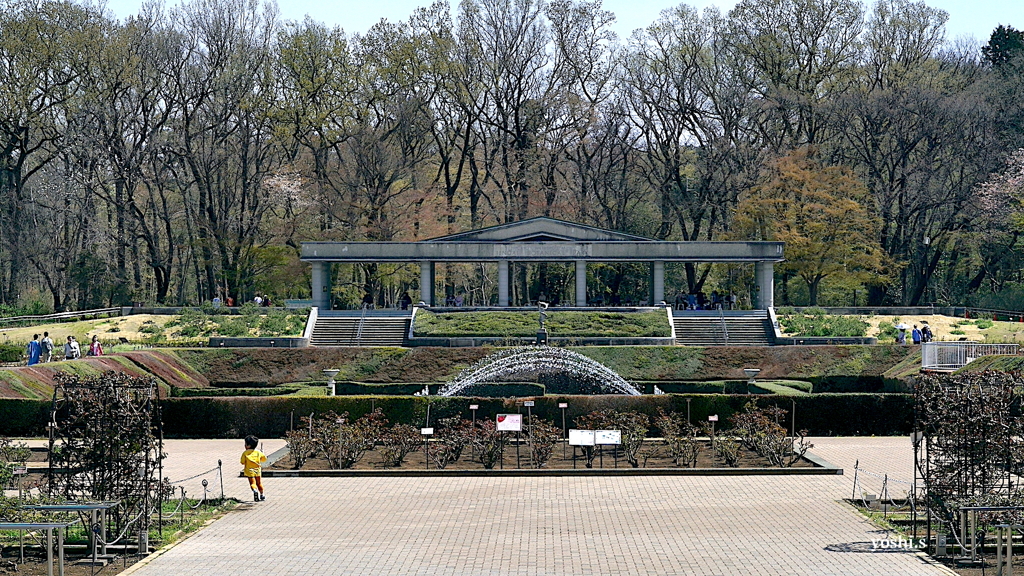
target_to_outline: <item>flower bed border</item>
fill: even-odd
[[[803,458],[814,466],[807,468],[643,468],[516,469],[445,470],[399,468],[383,470],[354,470],[342,469],[320,470],[263,470],[263,477],[272,478],[363,477],[552,477],[575,476],[782,476],[794,475],[798,476],[843,475],[844,470],[809,452]],[[287,454],[287,446],[273,454],[271,458],[275,462]]]

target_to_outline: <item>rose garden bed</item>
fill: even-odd
[[[685,475],[784,474],[841,474],[842,471],[808,453],[788,467],[772,466],[767,459],[744,447],[739,447],[739,456],[735,466],[731,466],[711,448],[709,440],[703,440],[695,465],[691,466],[677,464],[667,452],[667,448],[663,440],[648,440],[638,455],[638,467],[631,467],[620,449],[610,446],[596,449],[591,469],[586,467],[586,458],[581,448],[562,444],[555,446],[549,460],[540,468],[531,466],[530,449],[525,439],[521,439],[518,451],[514,440],[505,447],[499,462],[492,469],[486,469],[475,450],[467,448],[458,460],[439,469],[435,461],[427,464],[423,449],[409,453],[400,466],[387,466],[379,450],[367,451],[359,461],[349,468],[343,469],[332,468],[326,457],[308,458],[299,469],[295,469],[293,460],[286,450],[263,474],[268,477],[370,475],[431,475],[494,474],[519,475],[616,474],[661,475],[674,474]]]

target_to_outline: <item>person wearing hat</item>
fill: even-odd
[[[906,345],[906,334],[907,326],[901,322],[895,326],[898,331],[896,341],[897,344],[902,345]]]

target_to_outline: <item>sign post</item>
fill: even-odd
[[[524,406],[527,407],[528,415],[528,422],[527,426],[528,442],[532,450],[533,445],[532,432],[532,408],[535,404],[535,402],[531,400],[532,401],[524,401]],[[531,454],[531,464],[536,468],[534,461]]]
[[[719,418],[717,414],[707,416],[708,420],[711,424],[711,442],[714,447],[715,445],[715,424]]]
[[[421,429],[421,434],[424,438],[424,448],[425,466],[429,471],[429,459],[428,442],[429,436],[433,435],[434,431],[432,427],[425,427]]]
[[[563,462],[566,458],[566,447],[567,445],[565,441],[568,433],[566,427],[566,409],[569,405],[566,403],[559,403],[558,406],[561,411],[562,420],[563,438]]]
[[[573,467],[576,468],[576,446],[585,447],[591,447],[595,446],[595,431],[591,430],[579,430],[573,429],[568,431],[568,443],[574,447]]]
[[[501,432],[516,432],[518,440],[518,434],[522,428],[522,414],[498,414],[496,417],[496,431]],[[517,468],[519,464],[519,448],[517,443]],[[503,452],[501,458],[501,465],[503,470]]]
[[[597,430],[595,433],[595,444],[601,447],[600,457],[601,459],[601,466],[603,469],[603,446],[608,445],[612,445],[616,447],[615,456],[615,465],[617,468],[617,448],[621,443],[621,430]]]
[[[477,404],[470,404],[469,407],[472,413],[472,429],[475,436],[476,433],[475,423],[476,421],[476,412],[479,407]],[[475,447],[477,443],[473,442],[472,445],[472,452],[475,457],[476,454]]]

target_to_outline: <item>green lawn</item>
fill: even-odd
[[[420,310],[415,317],[414,336],[422,337],[531,337],[536,335],[539,325],[539,313],[531,311],[493,311],[438,313]],[[550,337],[671,337],[671,331],[667,316],[663,311],[635,312],[628,313],[612,312],[555,311],[547,313],[546,327]]]

